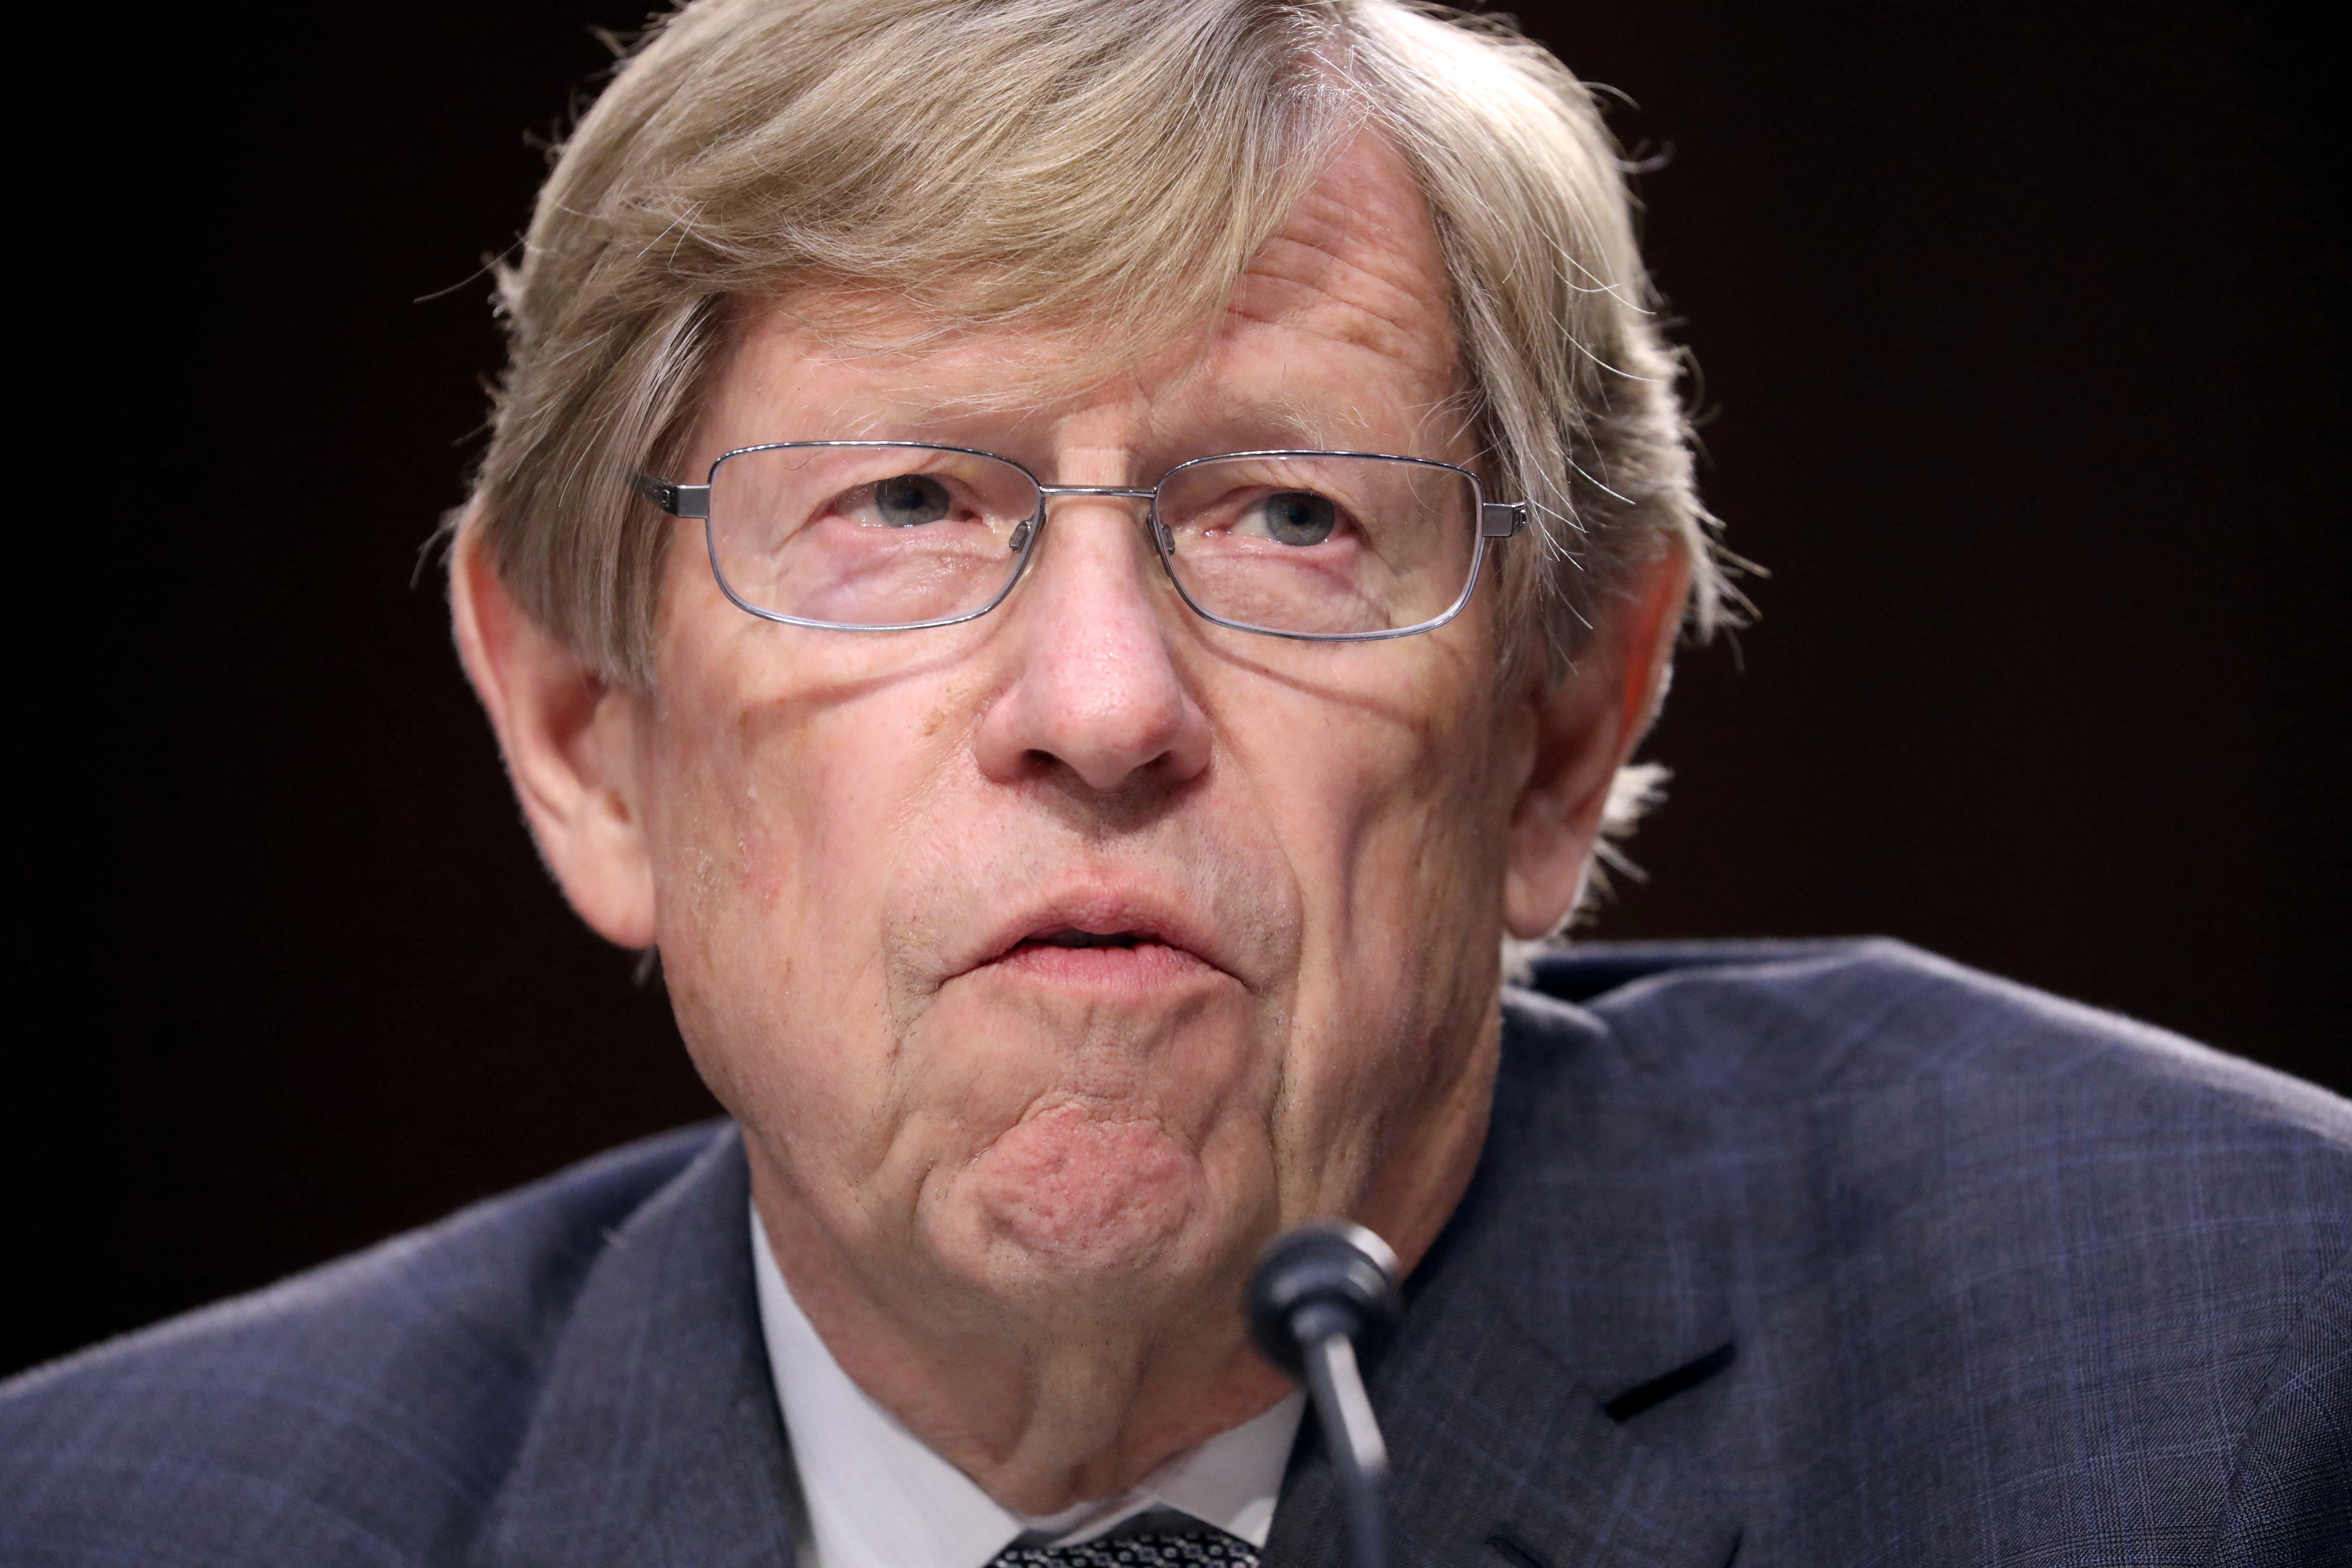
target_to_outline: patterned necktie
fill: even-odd
[[[988,1568],[1258,1568],[1258,1550],[1243,1540],[1202,1525],[1179,1532],[1158,1531],[1112,1536],[1074,1544],[1045,1546],[1015,1544],[1008,1547],[988,1564]]]

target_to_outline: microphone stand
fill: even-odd
[[[1249,1289],[1249,1316],[1254,1337],[1269,1360],[1306,1384],[1339,1479],[1354,1568],[1388,1568],[1382,1492],[1388,1468],[1387,1450],[1362,1382],[1360,1356],[1375,1354],[1402,1315],[1395,1256],[1375,1234],[1345,1222],[1317,1221],[1284,1232],[1268,1246]]]

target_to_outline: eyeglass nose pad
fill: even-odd
[[[1160,521],[1155,501],[1147,507],[1146,519],[1148,531],[1156,546],[1165,553],[1172,553],[1174,545],[1172,531]],[[1023,521],[1008,534],[1008,553],[1018,555],[1026,550],[1035,531],[1037,521],[1032,519]]]

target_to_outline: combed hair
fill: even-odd
[[[1622,163],[1589,91],[1550,55],[1499,21],[1391,0],[697,0],[652,26],[576,127],[542,189],[519,261],[499,277],[510,355],[469,510],[499,576],[530,614],[612,679],[649,687],[662,551],[675,526],[632,490],[632,470],[672,471],[735,325],[763,303],[817,293],[948,331],[1036,328],[1136,364],[1210,322],[1251,259],[1349,138],[1368,128],[1389,137],[1418,180],[1437,228],[1461,349],[1459,406],[1491,493],[1533,502],[1538,530],[1502,549],[1505,652],[1564,670],[1631,570],[1664,548],[1693,563],[1690,626],[1704,634],[1723,604],[1668,346],[1638,251]]]

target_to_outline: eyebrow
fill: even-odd
[[[1148,482],[1181,461],[1230,452],[1288,449],[1389,452],[1401,456],[1438,457],[1453,423],[1446,405],[1423,410],[1412,426],[1412,433],[1400,437],[1378,437],[1373,421],[1345,395],[1326,400],[1301,394],[1243,392],[1181,422],[1165,416],[1161,406],[1149,410],[1133,447],[1139,468],[1152,469],[1129,476],[1132,482]],[[1036,454],[1012,430],[1037,412],[1034,403],[1025,406],[956,408],[952,403],[943,408],[888,410],[871,406],[845,417],[825,433],[783,438],[915,441],[1002,453],[1018,459]]]
[[[1312,401],[1293,394],[1265,396],[1249,396],[1221,405],[1210,419],[1183,428],[1184,441],[1170,439],[1180,433],[1174,428],[1153,428],[1151,445],[1162,448],[1202,447],[1203,452],[1289,447],[1343,450],[1367,448],[1372,426],[1353,405]]]
[[[1165,456],[1172,451],[1178,459],[1216,452],[1286,448],[1379,452],[1408,457],[1444,458],[1443,448],[1473,428],[1459,396],[1449,396],[1434,404],[1401,411],[1403,420],[1369,418],[1353,395],[1346,393],[1326,395],[1243,392],[1201,420],[1183,426],[1149,424],[1143,445]]]

